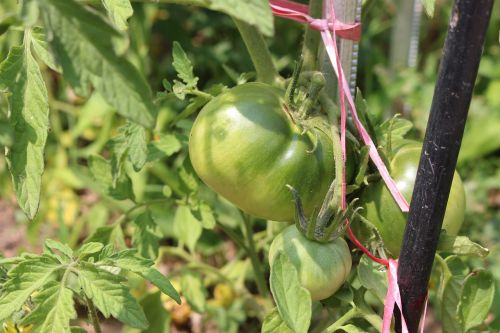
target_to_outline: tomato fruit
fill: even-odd
[[[312,117],[301,121],[301,125],[293,118],[285,103],[280,89],[261,83],[246,83],[231,89],[217,96],[204,106],[195,121],[191,131],[189,143],[189,153],[193,167],[204,183],[244,211],[257,217],[278,221],[294,221],[295,209],[287,184],[295,188],[300,194],[306,215],[310,216],[315,207],[319,207],[334,177],[334,164],[332,140],[326,121],[323,117]],[[309,129],[305,134],[304,127]]]
[[[350,272],[352,264],[352,260],[349,248],[347,244],[343,238],[338,238],[331,242],[327,243],[321,243],[307,239],[294,225],[290,225],[275,237],[271,245],[269,253],[269,261],[271,266],[278,251],[283,251],[297,270],[301,285],[309,291],[313,301],[320,300],[330,297],[340,288],[347,278]]]
[[[402,213],[390,194],[383,181],[379,181],[369,185],[363,192],[360,197],[360,204],[364,208],[360,213],[369,220],[378,230],[386,248],[393,256],[398,256],[400,251],[402,241],[407,218],[407,213]],[[421,148],[420,144],[411,143],[406,145],[399,149],[393,157],[390,163],[390,173],[395,181],[398,188],[406,199],[410,203],[420,158]],[[465,193],[461,179],[457,172],[455,172],[443,222],[443,227],[449,235],[457,235],[464,219],[465,207]]]

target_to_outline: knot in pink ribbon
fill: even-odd
[[[274,15],[290,19],[302,23],[308,24],[312,29],[320,31],[328,31],[335,32],[337,36],[346,39],[357,41],[359,41],[361,36],[361,27],[360,23],[356,23],[348,24],[335,20],[332,22],[326,19],[322,19],[314,18],[308,15],[308,6],[299,4],[286,0],[270,0],[270,5]]]

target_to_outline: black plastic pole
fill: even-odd
[[[398,280],[402,299],[403,313],[410,333],[417,331],[426,296],[428,284],[457,159],[482,51],[485,35],[492,9],[493,0],[455,0],[442,55],[440,66],[414,189],[399,262]]]

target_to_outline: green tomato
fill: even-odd
[[[373,184],[370,184],[362,193],[360,199],[360,204],[364,208],[360,213],[371,222],[378,230],[386,248],[394,258],[399,255],[405,227],[407,219],[407,213],[402,213],[389,191],[382,180]],[[404,146],[397,151],[390,163],[390,173],[399,189],[408,202],[410,203],[420,158],[421,148],[420,144],[411,143]],[[443,222],[443,227],[449,235],[457,235],[464,219],[465,207],[465,193],[461,179],[457,172],[455,172]],[[364,231],[359,224],[353,228],[355,233],[360,232],[362,235]]]
[[[343,238],[338,238],[331,242],[327,243],[321,243],[307,239],[293,224],[276,236],[271,245],[269,253],[269,261],[271,266],[279,250],[282,251],[290,260],[292,264],[297,270],[300,284],[310,292],[313,301],[321,300],[329,297],[335,293],[342,285],[346,280],[350,272],[352,264],[352,260],[349,248],[347,244]]]
[[[306,216],[310,215],[316,207],[320,206],[330,184],[334,177],[334,163],[332,141],[325,119],[321,117],[313,117],[302,121],[302,125],[310,129],[305,133],[292,117],[284,101],[281,90],[262,83],[246,83],[229,90],[211,100],[200,112],[194,123],[189,140],[189,153],[193,167],[204,183],[244,211],[257,217],[278,221],[294,221],[295,209],[291,194],[286,185],[290,185],[298,191],[301,197]],[[349,167],[349,178],[352,171]]]

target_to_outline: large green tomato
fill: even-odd
[[[269,253],[269,261],[271,266],[278,251],[283,251],[288,257],[298,272],[299,280],[302,286],[310,292],[312,300],[321,300],[329,297],[335,293],[342,285],[346,280],[350,272],[352,264],[352,260],[349,248],[347,244],[343,238],[338,238],[331,242],[325,244],[307,239],[293,224],[276,236],[271,245]]]
[[[262,83],[246,83],[224,92],[206,104],[196,119],[191,132],[189,144],[189,152],[192,164],[199,177],[211,188],[247,213],[266,219],[278,221],[294,221],[295,210],[290,191],[286,188],[287,184],[293,186],[300,194],[307,218],[320,205],[334,177],[334,160],[330,133],[323,117],[313,117],[301,123],[311,129],[305,133],[292,117],[284,102],[281,90]]]
[[[360,199],[360,203],[364,209],[361,212],[378,230],[384,242],[386,248],[394,258],[399,256],[402,241],[407,218],[407,214],[401,212],[382,180],[370,185],[362,192]],[[417,172],[421,150],[421,145],[412,143],[406,145],[399,149],[390,162],[390,173],[395,181],[398,188],[409,203],[410,202]],[[451,235],[457,235],[464,219],[465,207],[465,193],[461,179],[457,172],[455,172],[443,222],[443,228]],[[363,232],[360,227],[353,226],[355,232]]]

